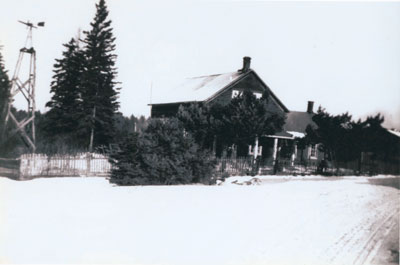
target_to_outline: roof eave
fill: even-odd
[[[204,102],[202,101],[193,100],[191,101],[182,101],[176,102],[160,103],[151,103],[147,104],[148,106],[163,105],[167,105],[182,104],[186,104],[200,102]]]

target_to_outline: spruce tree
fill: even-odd
[[[107,7],[104,0],[100,0],[96,7],[96,14],[92,23],[90,31],[85,31],[86,36],[84,42],[86,43],[85,54],[86,63],[82,83],[83,87],[82,96],[83,110],[81,120],[81,132],[87,135],[87,143],[89,147],[90,152],[93,146],[107,145],[112,141],[114,132],[114,116],[119,108],[118,95],[115,78],[117,74],[115,64],[116,56],[114,53],[115,47],[111,24],[111,20],[107,20],[108,14]]]
[[[10,98],[10,81],[6,70],[4,64],[2,55],[0,49],[0,121],[0,125],[3,126],[3,124],[6,112]]]
[[[232,144],[238,145],[238,147],[253,144],[258,148],[258,139],[265,135],[271,135],[282,130],[286,117],[285,113],[271,110],[268,104],[269,95],[266,91],[261,98],[257,99],[255,95],[249,90],[245,90],[238,96],[231,100],[230,104],[226,106],[225,112],[223,116],[223,123],[222,138],[230,139]]]
[[[51,108],[46,114],[46,123],[44,126],[49,137],[63,138],[68,144],[73,144],[79,146],[77,131],[79,127],[79,118],[82,111],[81,92],[82,88],[81,83],[84,61],[84,56],[82,51],[79,47],[79,40],[72,39],[63,46],[67,49],[62,53],[63,57],[62,59],[56,59],[56,63],[54,65],[54,73],[50,91],[53,95],[51,99],[45,106]]]
[[[204,105],[200,103],[192,103],[188,105],[181,105],[178,110],[177,117],[183,124],[185,130],[192,134],[197,144],[203,149],[212,149],[213,140],[216,133],[215,126],[215,120],[211,112],[209,105]]]
[[[5,118],[7,113],[9,101],[10,99],[10,92],[11,84],[6,70],[4,64],[2,55],[0,49],[0,135],[1,139],[4,139],[5,129],[6,124],[5,123]]]
[[[144,132],[140,134],[136,133],[131,134],[122,141],[118,151],[111,153],[110,160],[113,166],[111,174],[110,182],[120,185],[145,185],[143,184],[163,185],[197,183],[211,183],[213,180],[215,161],[210,156],[209,152],[203,150],[197,145],[189,132],[185,131],[182,123],[177,118],[171,118],[166,120],[160,119],[150,119],[148,126]]]

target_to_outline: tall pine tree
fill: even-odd
[[[10,98],[10,81],[6,70],[4,65],[3,58],[1,52],[1,45],[0,47],[0,122],[2,122],[3,122],[4,118]],[[0,123],[0,126],[4,124]]]
[[[118,95],[115,78],[117,74],[115,64],[116,56],[114,53],[115,47],[111,24],[111,20],[107,20],[108,14],[107,7],[104,0],[100,0],[96,7],[96,14],[92,23],[90,31],[85,31],[86,36],[84,42],[86,43],[85,54],[86,63],[82,83],[83,86],[82,95],[83,110],[81,120],[81,131],[88,136],[87,141],[89,145],[89,151],[91,151],[93,146],[107,145],[112,141],[114,132],[114,116],[119,108]]]
[[[1,139],[4,139],[5,129],[5,117],[7,113],[9,101],[10,99],[10,86],[11,84],[6,70],[4,65],[3,58],[1,52],[0,53],[0,135]]]
[[[82,107],[81,92],[82,88],[81,83],[83,70],[84,70],[83,66],[85,61],[83,52],[79,47],[79,40],[72,39],[64,45],[66,49],[63,53],[63,59],[56,59],[56,63],[54,65],[54,74],[50,92],[53,93],[51,100],[45,105],[51,109],[46,113],[46,121],[45,128],[48,136],[53,137],[62,138],[67,144],[80,145],[78,141],[80,139],[77,134],[79,126],[79,118],[82,111]]]

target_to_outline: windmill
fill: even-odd
[[[17,21],[27,26],[27,35],[24,47],[20,49],[19,55],[13,76],[11,82],[11,97],[8,106],[7,113],[5,119],[5,128],[9,122],[15,124],[15,128],[8,137],[11,137],[16,134],[19,134],[24,142],[31,151],[35,152],[36,147],[35,142],[35,113],[36,109],[35,96],[36,66],[36,52],[32,45],[32,31],[38,27],[44,27],[44,22],[40,22],[35,25],[30,22]],[[27,104],[27,116],[20,120],[17,119],[12,110],[12,104],[16,96],[21,93]],[[24,57],[28,57],[29,63],[23,65]],[[27,71],[27,77],[20,72],[25,66],[25,71]],[[4,136],[4,131],[2,133]]]

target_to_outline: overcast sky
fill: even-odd
[[[251,66],[290,110],[306,110],[307,100],[314,100],[317,108],[321,104],[329,113],[338,114],[348,111],[356,118],[381,112],[386,116],[386,126],[400,128],[400,2],[274,2],[252,1],[158,1],[107,0],[116,40],[117,65],[122,89],[120,97],[121,111],[126,115],[149,115],[150,111],[151,84],[154,93],[162,94],[170,84],[188,77],[230,72],[241,68],[243,55],[253,57]],[[95,13],[95,0],[6,0],[1,3],[0,28],[0,43],[6,66],[12,76],[20,47],[24,45],[27,29],[16,20],[45,21],[46,26],[34,31],[34,46],[37,52],[37,77],[36,98],[38,110],[45,111],[44,105],[50,98],[49,88],[55,58],[60,58],[64,44],[77,35],[78,29],[88,30]],[[26,108],[18,99],[15,104],[19,108]]]

